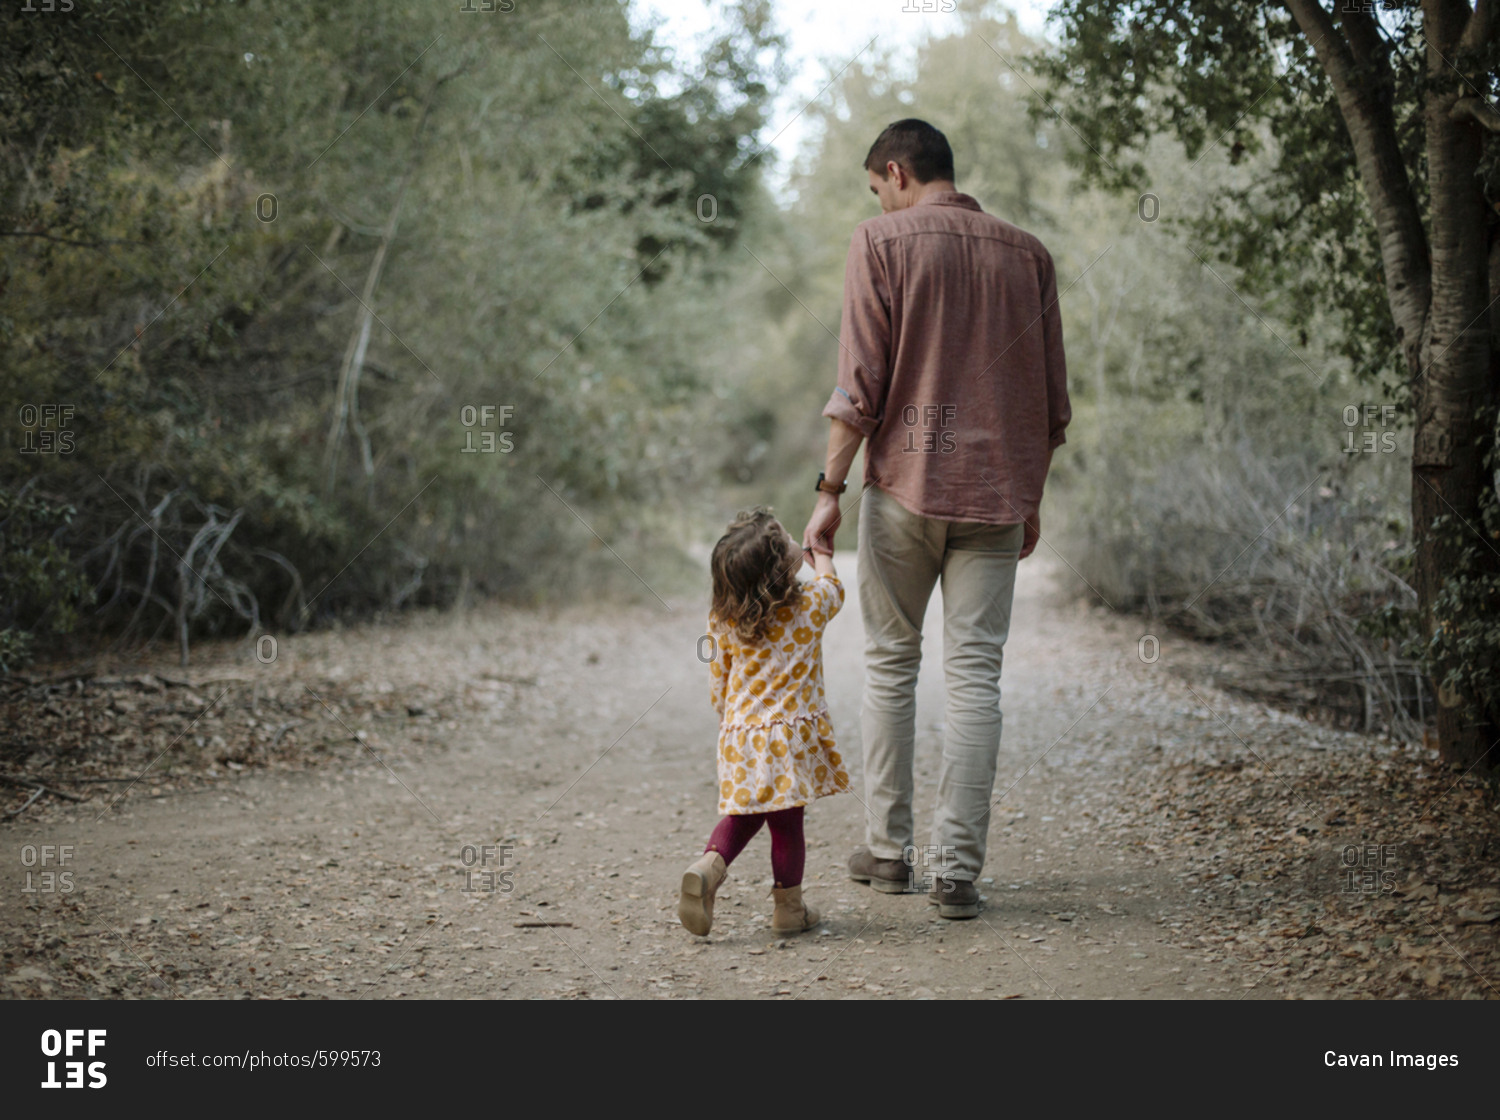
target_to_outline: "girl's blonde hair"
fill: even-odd
[[[731,629],[743,642],[752,643],[763,640],[777,609],[792,602],[800,592],[796,572],[803,559],[766,506],[740,512],[712,552],[712,590],[711,617]]]

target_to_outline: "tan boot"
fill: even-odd
[[[801,933],[815,926],[820,920],[820,913],[803,902],[802,887],[798,885],[790,888],[773,888],[774,909],[771,923],[774,933]]]
[[[727,875],[727,866],[718,851],[706,852],[687,869],[683,876],[679,904],[679,917],[682,924],[689,932],[701,936],[707,935],[711,929],[716,891]]]

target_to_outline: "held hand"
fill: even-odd
[[[842,521],[837,496],[822,492],[817,499],[816,505],[805,530],[803,538],[804,547],[829,555],[833,553],[833,538]]]
[[[1040,537],[1040,515],[1039,510],[1031,520],[1025,523],[1023,534],[1023,544],[1018,556],[1018,560],[1026,558],[1032,554]]]

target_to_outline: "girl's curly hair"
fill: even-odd
[[[711,616],[749,644],[763,640],[777,609],[790,603],[800,593],[796,574],[803,560],[766,506],[739,513],[714,548],[711,561],[712,577]]]

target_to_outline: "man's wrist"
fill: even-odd
[[[828,494],[836,496],[844,492],[847,487],[847,482],[841,479],[836,481],[827,477],[826,472],[820,472],[815,488],[821,494]]]

